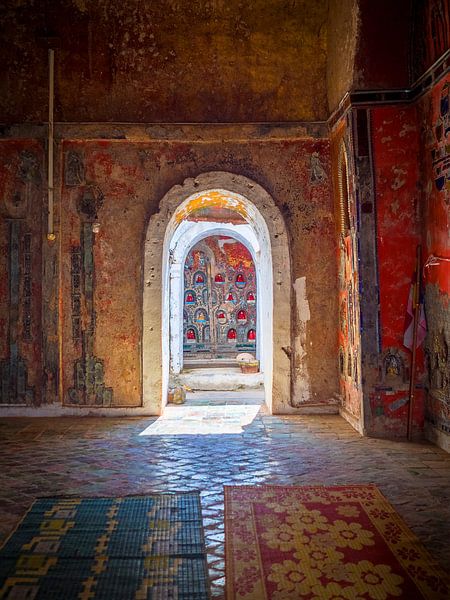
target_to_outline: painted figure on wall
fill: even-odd
[[[434,128],[434,136],[435,138],[433,147],[431,151],[435,185],[438,191],[442,191],[446,190],[448,198],[450,199],[450,155],[449,151],[450,139],[450,85],[448,82],[442,89],[439,108],[439,116]]]
[[[343,141],[339,152],[338,167],[339,207],[340,239],[339,305],[340,327],[340,373],[341,391],[346,408],[357,418],[360,413],[360,337],[359,314],[359,284],[358,261],[357,228],[357,218],[353,187],[349,171],[349,161],[346,147]]]

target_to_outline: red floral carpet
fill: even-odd
[[[447,577],[374,485],[351,485],[330,487],[314,486],[296,487],[274,486],[225,486],[226,582],[227,600],[296,600],[300,598],[315,600],[331,600],[450,599],[450,585]]]

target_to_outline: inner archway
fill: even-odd
[[[170,373],[181,370],[183,359],[183,335],[182,320],[178,318],[178,325],[173,321],[174,306],[183,307],[182,271],[187,252],[207,234],[228,236],[243,242],[252,253],[257,274],[257,321],[264,324],[256,334],[256,351],[264,378],[265,398],[269,410],[275,412],[290,412],[291,372],[289,354],[291,343],[291,325],[290,306],[291,286],[290,265],[287,236],[283,220],[273,200],[261,186],[244,177],[222,172],[204,174],[171,189],[162,200],[159,212],[150,219],[145,247],[143,326],[143,390],[144,406],[159,415],[166,402]],[[192,213],[213,208],[234,213],[239,218],[214,221],[192,220]],[[174,280],[181,283],[174,286]],[[276,303],[277,311],[272,310]]]
[[[255,225],[236,210],[238,199],[227,192],[211,190],[201,196],[201,202],[193,201],[189,211],[184,211],[183,218],[170,237],[166,234],[165,244],[168,248],[168,274],[165,279],[166,293],[163,292],[163,305],[167,319],[163,319],[163,342],[167,340],[166,321],[169,325],[167,352],[170,358],[169,383],[172,388],[182,385],[195,389],[225,390],[271,386],[272,358],[273,278],[269,236],[267,227],[259,214],[260,231],[255,230]],[[238,341],[243,342],[243,336],[254,337],[251,345],[256,351],[256,358],[259,362],[259,375],[251,377],[236,374],[237,361],[222,364],[229,369],[225,374],[221,368],[217,373],[217,363],[208,365],[210,369],[190,376],[183,369],[185,351],[191,343],[197,348],[205,351],[205,340],[201,339],[208,325],[199,326],[195,319],[208,312],[197,292],[205,292],[197,288],[195,279],[197,275],[205,281],[208,277],[206,271],[198,264],[188,279],[189,289],[184,287],[186,260],[197,245],[201,246],[205,261],[212,263],[226,262],[224,254],[217,246],[223,246],[224,239],[232,240],[243,249],[241,259],[236,263],[251,262],[254,272],[251,284],[255,305],[253,312],[255,327],[247,329],[237,322],[237,313],[230,310],[237,300],[242,301],[243,295],[238,287],[242,284],[233,280],[238,274],[229,268],[216,274],[232,278],[234,286],[227,280],[227,295],[220,290],[221,284],[215,285],[215,293],[221,297],[221,307],[227,315],[225,321],[236,320],[234,324],[219,324],[219,339],[225,334],[227,339],[221,339],[221,351],[227,348],[237,356]],[[186,312],[191,314],[191,325],[189,329],[194,342],[188,341],[183,317]],[[264,330],[255,331],[256,323],[265,323]],[[206,243],[207,238],[216,246],[215,250]],[[193,298],[188,302],[187,294]],[[246,310],[246,306],[242,305],[242,310]],[[256,303],[257,296],[261,301]]]

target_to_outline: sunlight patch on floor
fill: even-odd
[[[162,416],[139,434],[140,436],[163,435],[209,435],[232,434],[242,434],[245,426],[250,425],[257,415],[261,407],[260,405],[237,404],[236,405],[190,406],[167,406]]]

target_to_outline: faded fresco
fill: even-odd
[[[47,47],[55,47],[56,100],[56,120],[70,122],[139,122],[143,123],[312,121],[326,119],[327,1],[233,0],[170,0],[146,2],[144,8],[140,0],[55,0],[51,2],[24,2],[20,0],[6,0],[0,8],[2,31],[0,47],[5,73],[0,82],[0,113],[4,122],[41,122],[46,120],[47,98]]]
[[[426,415],[427,421],[441,433],[450,431],[450,247],[449,229],[450,223],[450,75],[438,83],[420,102],[422,122],[422,135],[423,163],[422,178],[424,193],[424,212],[425,220],[424,243],[424,271],[425,301],[428,329],[426,344],[426,356],[428,375],[426,382],[427,393]]]
[[[43,216],[41,210],[43,149],[39,141],[0,142],[0,404],[40,405],[43,399],[41,386],[44,376],[41,353],[42,347],[41,312],[41,270],[42,266],[41,237]]]
[[[424,0],[412,2],[412,23],[411,34],[414,51],[411,56],[411,67],[414,79],[418,78],[437,60],[450,48],[450,4],[448,0]]]

